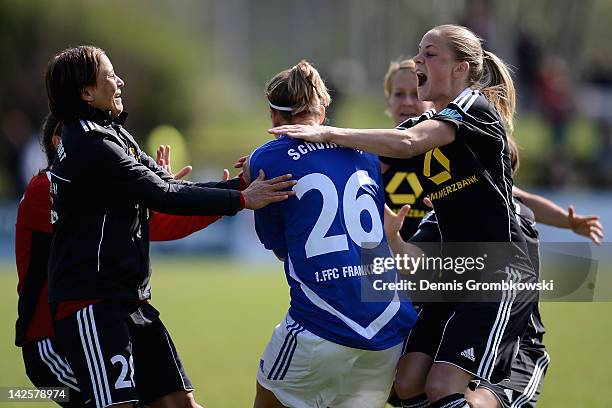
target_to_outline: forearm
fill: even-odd
[[[202,187],[215,188],[222,189],[241,190],[241,180],[238,178],[234,178],[229,180],[224,181],[210,182],[200,182],[194,183],[195,186]]]
[[[328,140],[340,145],[366,151],[390,158],[410,158],[424,153],[436,147],[444,146],[454,141],[456,130],[455,126],[448,122],[436,120],[427,120],[407,129],[352,129],[328,128]]]
[[[534,213],[536,222],[561,228],[570,228],[569,219],[567,211],[553,202],[541,196],[526,192],[516,187],[513,187],[513,194],[522,199],[525,205],[531,209]]]
[[[152,211],[150,221],[150,241],[168,241],[180,239],[200,230],[217,221],[221,217],[215,216],[178,216],[159,213]]]
[[[414,150],[415,149],[407,130],[385,129],[355,129],[329,128],[330,132],[329,141],[342,146],[370,152],[382,156],[396,158],[410,158],[417,154]]]
[[[184,185],[170,184],[168,190],[162,195],[157,194],[142,200],[147,207],[160,213],[180,215],[234,215],[243,208],[243,203],[240,191],[232,190],[218,189]]]

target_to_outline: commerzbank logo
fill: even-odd
[[[388,183],[385,189],[388,194],[391,201],[394,205],[414,204],[424,191],[415,172],[401,172],[397,171]],[[404,181],[406,181],[410,187],[412,193],[403,194],[395,193]]]
[[[451,179],[450,168],[450,160],[444,155],[440,149],[436,147],[425,154],[424,167],[423,172],[424,176],[428,178],[437,185],[439,185]],[[441,166],[442,170],[436,174],[432,175],[432,158]]]

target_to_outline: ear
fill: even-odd
[[[319,125],[323,123],[325,119],[326,108],[322,105],[320,105],[319,108],[319,118],[318,123]]]
[[[456,73],[459,77],[467,75],[469,72],[469,64],[467,61],[463,61],[456,65],[454,69],[454,73]]]
[[[93,87],[91,86],[87,86],[81,89],[81,99],[86,102],[89,103],[93,102],[94,98],[93,93]]]
[[[60,136],[57,135],[53,135],[52,138],[51,142],[54,149],[57,150],[57,148],[61,140]]]

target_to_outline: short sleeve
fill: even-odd
[[[284,226],[280,210],[280,204],[272,204],[255,211],[255,229],[260,241],[266,249],[270,250],[286,252],[287,248],[285,239]]]
[[[255,229],[260,241],[266,249],[285,253],[287,249],[285,238],[284,224],[281,212],[282,203],[273,203],[254,212],[255,224]],[[262,155],[263,149],[261,148],[254,151],[249,158],[249,169],[252,176],[258,174],[260,169],[264,170],[267,178],[276,177],[266,164],[266,154]]]

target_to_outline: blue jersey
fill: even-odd
[[[295,196],[255,211],[255,225],[257,233],[264,246],[283,258],[291,299],[289,313],[294,320],[313,333],[325,339],[345,346],[370,350],[382,350],[398,344],[404,339],[416,320],[416,315],[411,304],[404,296],[392,291],[374,291],[374,281],[395,282],[398,278],[395,268],[380,274],[380,269],[374,268],[373,258],[391,256],[383,229],[384,194],[378,158],[371,154],[338,146],[332,143],[310,143],[282,136],[256,149],[250,157],[250,173],[254,179],[262,168],[268,179],[289,173],[299,182],[294,186]]]

